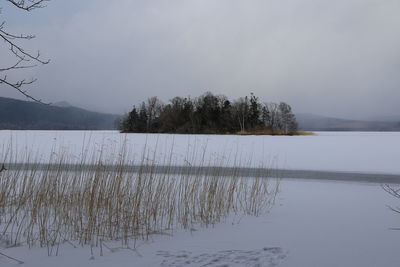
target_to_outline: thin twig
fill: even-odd
[[[24,262],[13,257],[7,255],[1,252],[0,251],[0,255],[4,256],[5,257],[15,261],[19,264],[24,264]]]

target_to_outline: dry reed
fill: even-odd
[[[21,244],[32,246],[38,245],[47,248],[49,255],[57,253],[59,245],[66,242],[82,245],[102,246],[102,242],[119,240],[125,247],[139,239],[148,239],[152,234],[163,233],[178,228],[189,229],[197,225],[208,226],[219,222],[232,213],[240,213],[258,215],[272,204],[278,191],[279,181],[259,176],[247,178],[236,175],[225,176],[218,167],[211,167],[207,173],[200,172],[193,166],[190,171],[178,175],[168,172],[156,173],[156,152],[143,151],[140,161],[140,169],[136,172],[127,172],[123,169],[131,164],[124,144],[113,156],[108,158],[103,151],[93,152],[90,156],[87,152],[78,162],[74,162],[64,153],[54,153],[54,157],[50,158],[49,167],[44,169],[33,167],[14,170],[4,170],[0,172],[0,240],[7,240],[7,246],[15,246]],[[12,164],[14,158],[10,149],[2,155],[6,166]],[[164,159],[164,164],[172,166],[171,157]],[[27,155],[25,163],[37,162]],[[91,162],[91,168],[83,168],[87,162]],[[222,159],[218,164],[225,164]],[[71,169],[65,166],[76,166]]]

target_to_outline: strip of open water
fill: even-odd
[[[11,164],[5,164],[6,169],[11,170],[56,170],[85,171],[113,171],[133,173],[177,174],[196,175],[210,175],[244,177],[260,177],[283,178],[309,179],[342,181],[363,182],[400,184],[400,174],[367,173],[353,172],[320,171],[312,170],[297,170],[270,168],[220,167],[222,166],[179,166],[157,165],[107,165],[87,164],[83,165],[79,164],[61,164],[23,163],[13,163]]]

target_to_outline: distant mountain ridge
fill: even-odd
[[[354,120],[336,118],[323,116],[312,114],[299,113],[295,115],[299,125],[300,130],[309,131],[400,131],[400,118],[398,121],[392,120],[376,120],[372,121]]]
[[[66,102],[59,102],[61,105],[45,105],[34,102],[18,100],[9,98],[0,97],[0,129],[33,130],[109,130],[117,128],[116,122],[123,116],[117,115],[94,112],[72,106]]]
[[[33,102],[0,97],[0,129],[31,130],[110,130],[117,129],[117,122],[122,119],[122,115],[107,114],[103,113],[89,111],[81,108],[75,107],[64,101],[55,103],[52,105],[45,105]],[[295,115],[299,124],[299,129],[306,131],[400,131],[400,115],[397,121],[396,117],[384,118],[372,121],[354,120],[335,118],[312,114],[300,113]]]
[[[58,102],[52,103],[52,106],[63,107],[73,107],[71,104],[65,101],[60,101]]]

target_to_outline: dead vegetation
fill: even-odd
[[[141,160],[141,168],[135,173],[124,172],[123,166],[131,164],[124,145],[112,159],[105,157],[102,151],[94,153],[90,156],[90,161],[86,158],[80,160],[82,165],[92,161],[92,168],[81,168],[69,169],[64,167],[75,163],[64,154],[50,159],[52,168],[42,170],[38,168],[23,168],[16,170],[4,170],[0,172],[0,240],[7,241],[7,246],[28,245],[46,247],[49,255],[57,254],[59,245],[65,242],[76,245],[102,246],[103,242],[112,241],[121,241],[124,246],[129,247],[139,239],[145,240],[154,234],[172,233],[172,230],[182,228],[188,229],[199,226],[208,226],[219,222],[232,213],[241,214],[258,215],[273,204],[279,185],[279,181],[259,176],[248,178],[222,175],[219,168],[211,167],[208,173],[196,173],[196,166],[189,173],[171,174],[167,171],[162,174],[154,172],[155,167],[154,154],[144,151]],[[11,164],[13,156],[8,155],[8,160],[2,161]],[[26,162],[30,162],[28,155]]]
[[[304,131],[297,131],[288,133],[280,130],[254,130],[252,131],[240,131],[235,134],[240,135],[260,135],[287,136],[314,136],[315,134],[314,132]]]

